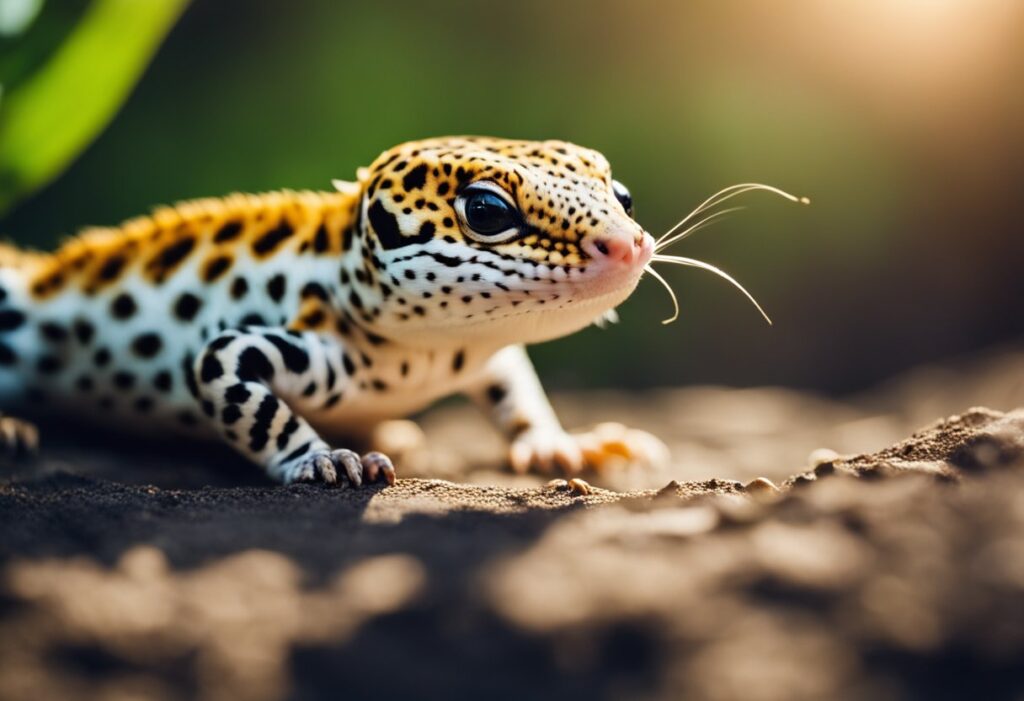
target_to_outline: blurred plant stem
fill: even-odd
[[[21,198],[52,181],[93,140],[114,115],[141,75],[160,42],[182,11],[188,0],[94,0],[77,25],[50,58],[25,80],[0,94],[0,216]]]

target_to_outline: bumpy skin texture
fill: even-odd
[[[324,437],[364,433],[382,420],[403,416],[453,392],[465,392],[487,408],[511,441],[510,460],[516,469],[561,467],[573,472],[602,458],[591,437],[571,437],[560,428],[522,346],[574,332],[610,311],[632,292],[651,253],[652,239],[629,215],[613,189],[609,165],[599,153],[567,143],[455,137],[407,143],[385,152],[352,183],[335,183],[337,192],[279,192],[186,202],[110,229],[87,231],[50,255],[0,249],[0,400],[6,409],[26,404],[165,433],[170,429],[217,434],[281,482],[313,480],[354,484],[394,479],[394,468],[385,456],[333,449]],[[483,185],[500,194],[516,212],[516,229],[510,236],[484,237],[467,225],[465,195]],[[29,427],[8,418],[0,443],[30,449],[35,439]],[[630,455],[622,437],[613,437],[617,453]]]

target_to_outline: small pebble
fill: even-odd
[[[776,499],[781,493],[780,489],[770,480],[764,477],[758,477],[744,485],[744,491],[752,498],[758,501],[771,501]]]
[[[655,498],[675,497],[680,486],[680,485],[676,480],[672,480],[656,492]]]
[[[578,495],[585,496],[591,494],[592,490],[591,485],[582,479],[574,478],[568,481],[568,488],[574,493]]]

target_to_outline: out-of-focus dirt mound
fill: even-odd
[[[604,475],[602,484],[632,478],[648,488],[580,496],[501,475],[501,487],[404,478],[394,488],[357,491],[304,486],[170,488],[174,454],[115,459],[95,446],[77,475],[67,470],[76,446],[59,446],[35,472],[7,481],[0,495],[0,698],[143,699],[482,698],[808,699],[1021,698],[1024,694],[1024,412],[975,409],[932,424],[909,438],[857,452],[855,434],[875,440],[913,414],[899,386],[844,406],[780,391],[683,390],[644,404],[648,411],[675,409],[666,421],[692,426],[668,432],[677,464],[658,475]],[[459,437],[461,408],[433,415],[427,432]],[[837,420],[850,426],[845,443],[806,435],[806,426]],[[704,426],[690,404],[696,392],[719,429],[733,416],[734,442]],[[764,470],[758,459],[726,461],[757,444],[785,463]],[[700,462],[680,463],[680,450],[717,457],[725,466],[711,479]],[[203,483],[206,468],[188,463],[185,486]],[[614,418],[629,419],[621,403],[604,405]],[[960,399],[976,397],[958,375]],[[163,485],[131,484],[142,474]]]

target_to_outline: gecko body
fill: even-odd
[[[562,429],[525,354],[524,346],[573,333],[606,314],[630,296],[654,250],[653,238],[633,219],[629,192],[612,178],[608,162],[598,152],[561,141],[536,142],[467,137],[449,137],[402,144],[385,152],[351,183],[336,182],[334,192],[278,192],[185,202],[111,228],[86,231],[50,254],[0,250],[0,402],[8,412],[27,404],[146,430],[220,437],[281,482],[318,481],[360,484],[394,477],[394,465],[382,453],[359,454],[330,442],[337,435],[363,434],[383,420],[408,415],[451,393],[466,393],[485,408],[510,441],[512,465],[520,469],[558,465],[572,473],[602,457]],[[10,448],[32,447],[32,426],[6,416],[0,423],[0,437]],[[630,453],[629,441],[616,440],[616,451]]]

